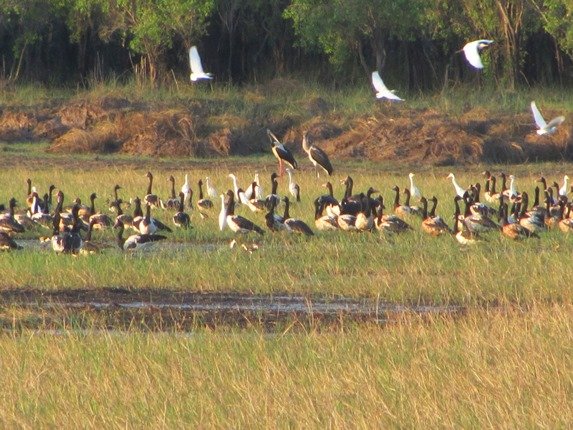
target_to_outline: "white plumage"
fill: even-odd
[[[555,132],[558,126],[565,120],[565,116],[559,116],[553,119],[547,124],[537,107],[533,100],[531,103],[531,108],[534,118],[536,124],[539,129],[535,132],[539,135],[551,134]]]
[[[418,199],[418,200],[422,198],[422,193],[414,183],[413,177],[415,176],[414,173],[409,173],[410,187],[410,193],[411,197]]]
[[[458,184],[453,173],[449,173],[449,174],[447,177],[447,178],[452,180],[453,185],[455,189],[456,195],[460,196],[458,197],[463,197],[466,190]]]
[[[402,101],[404,100],[396,95],[392,91],[387,88],[377,70],[372,73],[372,84],[376,92],[376,98],[380,99],[381,98],[386,98],[390,100]]]
[[[479,51],[494,42],[493,40],[480,39],[467,43],[462,49],[468,62],[475,68],[479,69],[483,69],[484,67],[479,54]]]
[[[200,57],[196,46],[192,46],[189,51],[189,57],[191,71],[190,78],[193,82],[202,79],[212,80],[212,74],[204,72]]]

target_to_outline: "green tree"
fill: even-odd
[[[341,67],[350,60],[357,57],[366,73],[370,73],[373,67],[379,70],[383,69],[386,61],[386,46],[389,40],[396,39],[403,41],[413,40],[423,33],[422,24],[428,2],[424,0],[358,0],[354,1],[336,0],[293,0],[283,15],[293,21],[295,31],[300,45],[310,49],[318,49],[327,54],[333,64]],[[375,65],[369,64],[365,55],[366,47],[373,53]]]

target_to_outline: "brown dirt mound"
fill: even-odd
[[[99,153],[104,153],[115,152],[121,146],[118,128],[115,124],[109,122],[105,122],[88,131],[77,128],[72,129],[63,135],[54,140],[48,151],[51,152],[76,153],[88,153],[92,152]]]
[[[373,160],[403,161],[409,163],[419,163],[439,165],[459,164],[485,162],[523,162],[529,160],[551,160],[569,158],[572,154],[571,128],[562,127],[552,136],[541,137],[536,135],[529,116],[525,115],[509,116],[492,119],[487,118],[482,112],[467,112],[459,118],[453,118],[431,110],[424,111],[402,111],[399,118],[381,114],[356,121],[349,130],[336,138],[324,141],[321,145],[326,152],[344,158],[367,158]]]
[[[301,117],[282,117],[273,119],[272,110],[262,109],[254,119],[228,114],[213,115],[214,107],[207,102],[192,100],[183,107],[171,108],[132,104],[127,100],[108,97],[92,101],[75,101],[62,106],[33,109],[29,111],[5,111],[0,114],[0,141],[18,141],[48,139],[52,141],[50,152],[117,152],[155,156],[191,156],[195,157],[241,155],[270,151],[270,144],[265,130],[269,128],[293,151],[300,154],[302,134],[306,130],[312,139],[334,159],[357,158],[440,165],[488,162],[518,162],[541,160],[573,159],[572,127],[567,121],[553,136],[538,136],[529,113],[493,116],[482,108],[470,109],[457,115],[449,115],[429,109],[415,110],[396,105],[350,122],[337,116],[323,99],[315,98],[303,102],[314,118],[305,122]],[[265,91],[292,91],[293,81],[275,80]],[[261,103],[261,89],[245,96],[254,103]]]

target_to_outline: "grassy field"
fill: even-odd
[[[268,232],[260,241],[260,251],[252,255],[227,247],[234,235],[230,230],[220,232],[216,221],[221,202],[217,200],[213,218],[203,221],[196,212],[192,216],[193,229],[189,231],[177,230],[153,252],[135,256],[124,254],[115,248],[113,231],[95,232],[94,240],[111,245],[100,254],[84,258],[69,258],[55,255],[50,249],[42,249],[35,239],[40,235],[51,235],[48,230],[24,233],[25,250],[0,255],[1,288],[24,286],[49,289],[110,287],[191,289],[202,291],[237,291],[257,293],[287,293],[377,297],[384,301],[404,303],[449,303],[466,304],[535,301],[571,302],[572,291],[566,280],[573,274],[567,251],[573,239],[557,231],[546,232],[540,241],[514,243],[494,233],[484,243],[472,248],[463,248],[451,237],[432,238],[420,231],[418,218],[410,219],[415,231],[397,238],[374,234],[319,233],[311,239]],[[231,160],[193,163],[189,161],[97,157],[71,159],[61,156],[43,157],[32,152],[21,158],[19,168],[0,171],[0,202],[14,196],[21,202],[25,202],[27,177],[43,192],[52,183],[65,192],[68,204],[76,196],[85,201],[91,192],[97,192],[96,208],[105,211],[114,184],[122,184],[121,196],[126,198],[145,195],[147,183],[144,173],[149,169],[155,174],[154,191],[166,198],[169,191],[167,177],[173,173],[179,187],[186,172],[194,184],[201,177],[210,176],[220,192],[233,187],[227,173],[234,172],[245,186],[256,171],[260,172],[265,193],[271,192],[268,176],[277,167],[270,157],[243,160],[236,164]],[[348,174],[354,178],[356,193],[371,185],[380,190],[389,209],[393,203],[392,185],[407,186],[409,168],[385,166],[354,162],[336,164],[337,171],[332,180],[338,197],[344,192],[338,181]],[[451,223],[454,193],[451,182],[445,178],[451,168],[426,168],[418,173],[415,179],[425,195],[439,197],[438,212]],[[519,189],[532,192],[536,178],[541,174],[558,181],[572,166],[566,163],[511,166],[487,166],[494,171],[502,170],[517,175]],[[326,192],[312,170],[301,160],[305,168],[294,176],[302,189],[302,202],[291,206],[291,214],[313,226],[313,198]],[[484,180],[480,174],[484,166],[454,170],[460,183],[466,185]],[[264,217],[242,207],[239,212],[264,227]],[[153,215],[170,224],[172,212],[157,210]],[[279,193],[286,193],[287,177],[280,179]]]
[[[311,239],[266,232],[256,253],[249,254],[227,246],[234,235],[228,230],[219,232],[216,220],[220,202],[212,218],[203,222],[194,210],[191,231],[175,231],[166,243],[149,253],[126,255],[115,246],[113,231],[95,232],[96,241],[111,245],[100,254],[83,257],[58,256],[40,246],[37,237],[51,232],[39,230],[23,234],[24,250],[0,254],[0,290],[35,288],[42,290],[97,289],[112,287],[324,296],[365,297],[398,304],[457,304],[468,306],[462,317],[404,315],[386,325],[350,324],[335,326],[283,326],[271,332],[255,324],[248,330],[227,326],[190,332],[103,331],[96,323],[93,330],[64,329],[60,331],[7,330],[0,337],[0,428],[86,427],[90,428],[289,427],[536,427],[563,428],[573,420],[572,325],[573,318],[570,253],[572,238],[555,231],[544,233],[541,240],[515,243],[494,234],[476,247],[462,247],[451,237],[431,238],[420,231],[420,220],[411,219],[415,231],[397,238],[372,234],[318,233]],[[121,184],[123,199],[145,195],[148,169],[155,173],[154,190],[162,197],[168,196],[168,175],[174,174],[179,188],[187,172],[194,185],[200,177],[210,176],[220,192],[232,187],[227,173],[237,173],[241,184],[247,184],[258,170],[266,193],[270,192],[269,176],[277,167],[271,156],[218,160],[182,160],[123,157],[45,155],[37,145],[5,145],[0,173],[0,203],[14,196],[23,204],[26,197],[26,177],[43,193],[51,183],[65,192],[67,202],[78,196],[85,202],[90,192],[97,192],[96,208],[104,210],[114,184]],[[573,170],[571,163],[540,164],[416,169],[416,182],[425,195],[439,197],[438,212],[451,224],[453,188],[446,176],[451,169],[463,186],[482,180],[483,169],[517,175],[519,189],[532,192],[539,174],[556,181]],[[337,197],[343,193],[339,180],[350,174],[354,179],[356,193],[374,185],[392,207],[392,185],[407,186],[409,166],[379,165],[359,160],[335,164],[334,186]],[[292,205],[291,214],[313,225],[312,199],[326,192],[305,159],[299,158],[303,169],[294,176],[302,190],[302,203]],[[27,311],[9,303],[0,303],[0,317],[18,319]],[[264,226],[264,217],[242,208],[240,213]],[[170,224],[171,213],[158,210],[153,215]],[[280,179],[279,193],[285,194],[287,177]]]
[[[415,316],[407,316],[392,326],[357,326],[342,332],[277,333],[270,335],[253,331],[202,331],[189,335],[126,333],[83,333],[65,332],[58,335],[30,332],[15,336],[0,336],[2,355],[0,362],[0,425],[4,428],[49,428],[53,427],[112,428],[238,428],[335,427],[434,428],[438,427],[487,428],[511,428],[520,427],[565,428],[573,421],[571,367],[573,360],[572,307],[566,306],[534,306],[525,313],[519,310],[493,311],[470,311],[464,319],[454,320],[443,317],[423,321]]]

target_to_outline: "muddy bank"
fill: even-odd
[[[237,328],[258,327],[267,330],[275,330],[294,325],[300,328],[340,327],[349,324],[364,323],[385,324],[396,320],[405,315],[415,314],[423,318],[435,315],[461,315],[465,310],[457,306],[410,306],[385,303],[370,299],[331,298],[278,295],[252,295],[232,293],[204,293],[151,289],[133,291],[121,288],[103,288],[105,289],[48,291],[29,289],[3,290],[0,294],[0,327],[6,330],[28,329],[58,329],[69,327],[80,329],[108,329],[123,330],[134,328],[156,331],[177,330],[187,331],[203,327],[213,328],[229,326]]]
[[[67,153],[119,153],[156,156],[224,157],[230,155],[244,155],[269,151],[269,142],[265,132],[267,127],[273,129],[291,150],[301,155],[302,131],[308,131],[312,139],[335,159],[366,158],[377,161],[399,161],[435,165],[466,164],[485,162],[511,162],[569,160],[573,159],[572,125],[567,120],[553,136],[537,136],[531,115],[527,112],[518,115],[500,114],[493,116],[482,109],[469,109],[454,116],[429,109],[411,109],[404,105],[381,106],[371,115],[345,122],[323,99],[308,101],[308,116],[273,118],[261,102],[261,108],[251,107],[254,117],[242,117],[226,113],[224,103],[190,101],[174,106],[165,106],[131,102],[125,99],[107,97],[97,100],[68,102],[62,105],[26,109],[4,110],[0,115],[0,140],[10,142],[49,140],[49,151]],[[553,117],[556,112],[544,111],[545,117]]]

